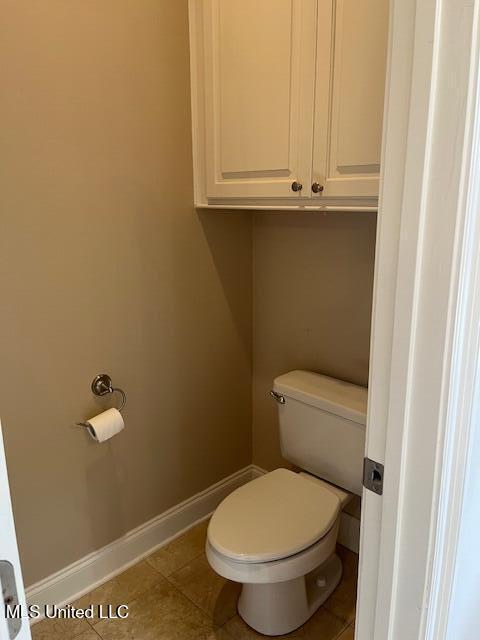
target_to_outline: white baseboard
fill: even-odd
[[[33,605],[56,604],[60,606],[72,602],[136,563],[210,515],[224,498],[234,490],[259,475],[255,465],[250,465],[228,477],[124,535],[119,539],[35,584],[26,589],[27,603]]]
[[[357,554],[359,553],[360,539],[360,520],[342,511],[338,539],[339,543],[353,552]],[[257,465],[251,465],[252,480],[268,472]]]
[[[251,467],[252,479],[254,479],[261,476],[266,474],[267,472],[266,470],[252,463]]]

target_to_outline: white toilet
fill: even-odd
[[[248,625],[260,633],[271,636],[285,634],[301,626],[318,608],[339,584],[342,571],[341,561],[335,553],[341,510],[354,494],[361,495],[367,397],[367,389],[321,375],[305,371],[293,371],[275,379],[272,394],[278,403],[282,453],[286,459],[308,472],[295,473],[281,468],[260,477],[234,491],[219,505],[209,524],[206,547],[209,563],[218,574],[243,585],[238,604],[238,612]]]

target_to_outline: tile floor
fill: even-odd
[[[240,585],[221,578],[210,569],[204,553],[207,522],[198,525],[149,557],[75,602],[73,606],[82,607],[92,604],[129,604],[129,618],[124,620],[43,620],[32,627],[32,640],[159,640],[251,640],[264,637],[251,630],[235,612]],[[300,638],[304,640],[354,640],[354,630],[357,569],[357,556],[339,545],[338,552],[344,565],[344,574],[340,585],[318,612],[301,628],[281,638]]]

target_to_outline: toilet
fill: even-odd
[[[367,389],[315,373],[297,370],[285,374],[275,379],[271,395],[277,401],[282,452],[285,459],[303,471],[297,472],[282,468],[267,473],[235,490],[218,506],[209,523],[205,553],[211,566],[220,576],[243,584],[237,611],[248,625],[261,634],[272,636],[289,633],[306,622],[335,589],[341,579],[342,565],[335,551],[342,509],[356,493],[361,496],[367,400]]]

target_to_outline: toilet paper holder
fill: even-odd
[[[124,408],[126,404],[126,395],[124,391],[120,388],[114,387],[111,379],[108,374],[97,374],[91,384],[91,389],[95,396],[102,396],[116,392],[120,393],[122,398],[121,405],[117,410],[121,412]]]
[[[91,384],[91,389],[95,396],[102,396],[116,392],[120,393],[122,399],[121,404],[117,411],[122,412],[126,404],[126,393],[120,388],[114,387],[111,379],[108,374],[97,374]],[[77,422],[75,426],[85,427],[89,432],[91,429],[90,425],[86,422]]]

